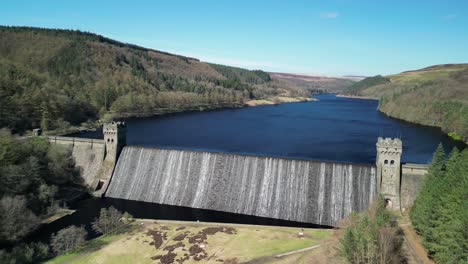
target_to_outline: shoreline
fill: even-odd
[[[391,115],[390,116],[387,112],[383,111],[379,108],[376,110],[389,118],[408,123],[415,125],[423,126],[428,127],[436,128],[440,130],[445,136],[456,142],[462,143],[466,149],[467,146],[468,148],[468,141],[465,141],[463,138],[459,139],[455,138],[449,134],[453,133],[452,132],[448,132],[441,128],[443,127],[426,124],[416,122],[401,118],[395,117]]]
[[[370,100],[378,100],[380,99],[370,97],[362,96],[350,95],[336,94],[336,97],[345,98],[357,99]]]
[[[244,103],[245,108],[246,107],[252,107],[266,105],[276,105],[284,103],[294,103],[307,102],[318,101],[318,100],[312,97],[295,97],[279,96],[277,97],[262,99],[260,99],[250,100]]]
[[[466,141],[462,138],[458,139],[449,134],[453,132],[448,132],[443,129],[443,128],[439,126],[435,126],[412,121],[401,118],[395,117],[391,115],[390,116],[387,112],[383,111],[379,108],[376,110],[381,113],[390,118],[409,123],[423,126],[427,126],[437,128],[441,130],[444,135],[448,137],[457,142],[461,142],[462,143],[466,146],[468,145],[468,141]],[[375,100],[379,101],[379,99],[370,97],[362,96],[350,95],[336,94],[336,97],[345,98],[355,99],[370,100]]]
[[[157,112],[147,113],[122,113],[118,115],[114,113],[108,113],[108,118],[101,118],[100,121],[105,120],[126,121],[132,119],[144,119],[169,115],[180,115],[194,113],[198,113],[214,111],[231,110],[260,106],[277,105],[285,103],[296,103],[318,101],[318,99],[311,97],[293,97],[279,96],[279,102],[274,103],[274,98],[257,99],[239,103],[240,102],[220,104],[210,105],[197,105],[184,109],[172,109],[164,108]],[[50,131],[44,132],[48,135],[59,136],[65,136],[78,133],[96,130],[100,127],[98,126],[91,129],[80,129],[80,126],[72,126],[65,132]],[[29,130],[29,134],[33,133]]]
[[[122,113],[119,115],[114,115],[110,112],[111,119],[116,120],[120,120],[124,121],[129,119],[138,118],[149,118],[173,114],[184,114],[197,112],[220,111],[220,110],[235,109],[268,105],[276,105],[286,103],[299,103],[304,102],[319,101],[312,97],[294,97],[278,96],[279,101],[274,103],[274,98],[270,98],[250,100],[245,102],[239,103],[241,102],[212,105],[198,105],[185,109],[162,109],[158,112],[148,113]]]

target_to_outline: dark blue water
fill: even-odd
[[[376,154],[375,145],[378,136],[391,137],[400,137],[404,143],[403,162],[422,163],[429,162],[438,144],[442,142],[448,152],[458,143],[446,136],[437,128],[417,125],[391,118],[377,111],[378,101],[369,100],[342,98],[329,94],[315,96],[319,102],[290,103],[273,106],[264,106],[216,111],[179,114],[142,119],[128,120],[127,125],[127,145],[136,145],[242,153],[322,160],[367,163],[374,163]]]

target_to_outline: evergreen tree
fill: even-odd
[[[440,142],[434,154],[429,168],[429,172],[430,172],[434,175],[441,172],[443,169],[444,171],[446,155],[442,145]]]
[[[429,230],[428,226],[432,215],[434,210],[432,204],[433,198],[436,192],[434,184],[437,178],[441,176],[445,167],[445,153],[442,144],[439,144],[435,152],[427,175],[424,181],[424,185],[415,201],[412,209],[410,213],[411,218],[414,226],[419,233],[423,233]]]
[[[443,177],[439,182],[439,189],[434,201],[433,207],[436,212],[432,220],[432,224],[433,228],[431,234],[433,240],[431,249],[437,254],[433,255],[438,263],[461,263],[463,252],[463,222],[462,215],[463,217],[462,207],[464,187],[463,180],[463,174],[466,173],[460,163],[462,162],[459,151],[455,148],[451,153],[446,164],[446,172]]]
[[[421,234],[424,245],[436,263],[468,263],[468,171],[468,149],[460,153],[456,148],[451,153],[446,161],[444,157],[443,151],[440,146],[435,154],[423,187],[417,197],[410,215],[413,224],[419,234]]]

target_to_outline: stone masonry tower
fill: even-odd
[[[401,171],[402,140],[398,139],[384,138],[379,137],[376,144],[377,152],[376,160],[377,174],[377,191],[382,194],[385,199],[388,209],[400,210],[400,193]]]
[[[119,154],[121,150],[126,143],[126,124],[123,122],[112,122],[104,124],[103,129],[104,138],[105,144],[105,161],[116,162]]]

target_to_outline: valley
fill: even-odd
[[[468,187],[468,35],[467,4],[453,0],[434,2],[329,1],[318,3],[303,1],[136,1],[129,2],[83,1],[5,1],[0,9],[0,264],[68,263],[202,263],[249,264],[342,263],[353,264],[468,263],[467,205]]]

